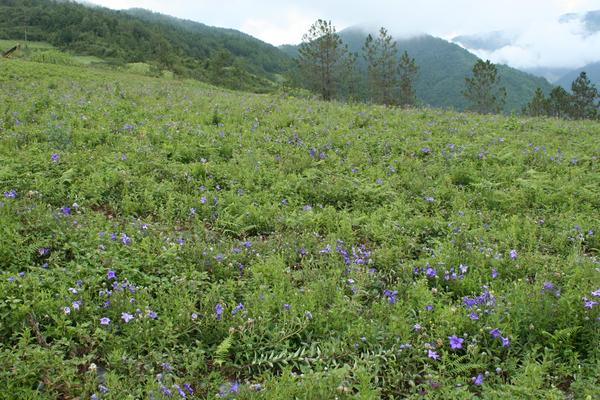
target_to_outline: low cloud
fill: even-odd
[[[504,63],[519,68],[549,67],[554,68],[578,68],[590,63],[600,61],[600,32],[589,32],[584,22],[581,18],[571,16],[567,18],[562,18],[555,21],[536,21],[523,30],[517,33],[512,43],[493,51],[479,50],[471,50],[482,58],[489,59],[497,63]]]

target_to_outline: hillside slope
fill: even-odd
[[[440,110],[408,110],[228,91],[192,80],[155,79],[111,71],[0,59],[0,393],[11,399],[296,399],[421,399],[425,397],[444,399],[587,399],[598,394],[600,261],[599,123],[463,114]]]
[[[571,89],[572,82],[579,76],[581,72],[586,72],[587,76],[594,85],[600,90],[600,62],[589,64],[583,67],[569,72],[563,75],[557,82],[557,84],[570,91]]]
[[[213,80],[229,68],[235,68],[246,74],[240,76],[247,80],[250,86],[261,86],[262,82],[250,82],[254,75],[260,78],[274,80],[277,75],[287,70],[288,57],[275,47],[250,36],[234,30],[210,27],[196,22],[186,21],[141,10],[115,11],[104,8],[87,6],[72,2],[44,0],[11,0],[0,3],[0,37],[5,39],[46,41],[61,49],[84,55],[92,55],[116,62],[143,62],[152,63],[182,75],[204,80]]]

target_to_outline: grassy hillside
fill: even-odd
[[[600,382],[600,274],[600,224],[599,123],[522,119],[427,110],[401,111],[384,107],[352,105],[225,91],[193,81],[174,81],[79,67],[0,60],[0,343],[0,398],[20,399],[233,398],[239,399],[518,398],[595,398]]]
[[[132,63],[146,63],[155,65],[159,69],[167,69],[181,76],[194,78],[237,89],[262,91],[270,89],[279,74],[287,70],[289,57],[275,47],[235,30],[210,27],[202,24],[178,19],[142,10],[115,11],[99,7],[92,7],[69,1],[35,0],[11,0],[0,3],[0,38],[24,41],[45,41],[60,49],[74,54],[95,56],[115,64]]]

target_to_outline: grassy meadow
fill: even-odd
[[[402,110],[371,105],[327,103],[286,94],[260,95],[222,90],[194,81],[160,79],[94,68],[0,59],[0,399],[196,399],[600,399],[600,123],[466,114],[432,109]]]

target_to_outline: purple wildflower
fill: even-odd
[[[63,207],[59,210],[65,215],[69,215],[71,213],[71,209],[72,208],[64,206],[66,207]]]
[[[438,353],[432,350],[428,350],[428,357],[435,360],[438,360],[440,356],[439,355]]]
[[[135,317],[131,314],[126,312],[123,312],[121,315],[121,317],[125,323],[127,323],[132,319]]]
[[[236,315],[240,310],[244,309],[244,305],[241,303],[239,303],[231,312],[232,315]]]
[[[157,313],[151,310],[150,309],[147,313],[148,318],[152,319],[156,319],[158,315],[157,314]]]
[[[173,386],[177,391],[180,396],[185,399],[187,396],[186,394],[180,386],[176,384],[173,385]]]
[[[112,270],[109,270],[107,273],[107,279],[109,280],[116,279],[116,272]]]
[[[215,312],[216,318],[218,321],[222,320],[223,308],[223,306],[219,303],[215,305]]]
[[[289,311],[291,309],[291,305],[287,303],[285,303],[284,305],[283,303],[283,308],[287,311]]]
[[[595,291],[591,292],[592,296],[596,297],[600,297],[600,288]]]
[[[479,320],[479,317],[477,313],[473,312],[471,312],[469,316],[470,319],[473,320]]]
[[[4,197],[7,198],[16,198],[17,194],[16,190],[14,189],[11,190],[6,192],[4,192]]]
[[[491,272],[492,279],[493,278],[495,279],[496,278],[498,274],[496,269],[494,267]]]
[[[398,291],[396,290],[392,291],[388,289],[387,288],[384,292],[384,297],[385,295],[388,299],[389,304],[395,304],[397,301],[396,297],[398,293]]]
[[[105,386],[101,384],[97,386],[99,387],[98,388],[101,393],[105,394],[109,392],[109,391],[108,387]]]
[[[110,318],[106,317],[104,317],[100,319],[100,324],[103,325],[109,325],[111,321]]]
[[[457,335],[453,335],[448,337],[451,348],[452,349],[460,349],[462,348],[462,344],[464,341],[464,339],[456,336]]]
[[[131,243],[131,238],[127,236],[127,234],[126,233],[122,233],[121,236],[121,240],[124,245],[130,245]]]
[[[481,373],[476,376],[477,377],[472,377],[472,381],[475,385],[479,385],[478,386],[483,384],[484,377]]]
[[[491,335],[495,338],[496,338],[500,337],[501,333],[499,329],[497,328],[495,328],[489,331],[490,335]]]
[[[511,250],[510,250],[509,254],[511,259],[515,260],[516,259],[518,255],[517,250],[513,249]]]
[[[502,347],[509,347],[510,343],[510,341],[508,337],[501,337],[502,343]]]
[[[60,158],[60,155],[57,153],[53,153],[51,156],[51,160],[54,162],[58,162]]]

